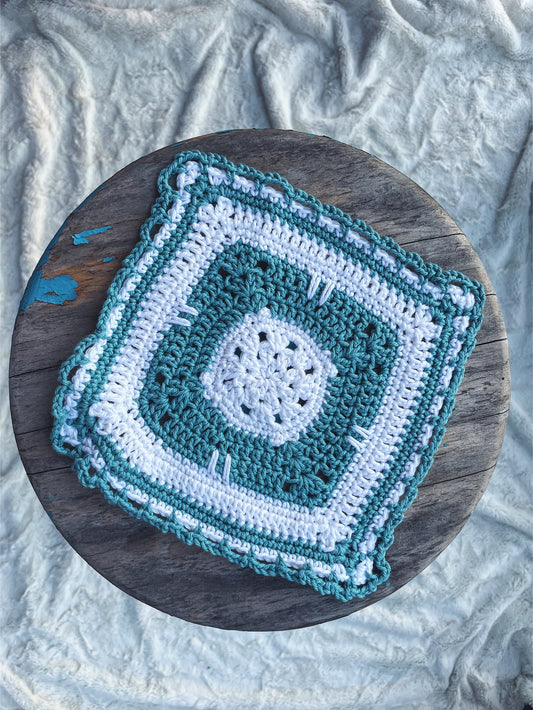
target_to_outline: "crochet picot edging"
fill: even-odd
[[[295,188],[279,175],[232,163],[222,156],[191,151],[182,153],[158,177],[159,196],[141,230],[140,239],[111,284],[94,333],[83,340],[62,367],[53,405],[55,449],[74,458],[73,466],[83,485],[100,488],[109,501],[185,541],[266,575],[279,575],[344,601],[369,594],[391,574],[385,556],[395,528],[413,499],[441,440],[483,314],[484,288],[457,271],[445,271],[409,253],[365,224]]]

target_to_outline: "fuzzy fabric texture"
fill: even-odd
[[[0,701],[1,708],[157,710],[199,708],[288,709],[443,708],[520,710],[533,700],[531,638],[531,247],[530,237],[531,123],[530,80],[533,13],[524,1],[424,3],[414,0],[376,0],[357,3],[283,0],[187,3],[177,0],[92,3],[70,0],[47,3],[27,0],[2,3],[2,238],[0,248],[2,395],[0,402],[2,493],[0,498],[1,582]],[[484,262],[500,300],[511,347],[512,404],[504,447],[490,484],[464,530],[427,570],[389,598],[347,618],[299,631],[267,633],[225,632],[175,620],[125,595],[101,577],[69,547],[46,516],[25,475],[12,434],[7,393],[7,364],[11,331],[25,285],[43,250],[66,216],[100,183],[131,161],[162,146],[215,130],[272,127],[328,135],[377,155],[411,177],[438,200],[463,229]]]

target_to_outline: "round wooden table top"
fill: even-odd
[[[20,455],[34,490],[56,527],[76,551],[105,578],[130,595],[166,613],[203,625],[240,630],[277,630],[303,627],[342,617],[386,597],[417,575],[451,542],[465,524],[488,483],[498,457],[506,425],[510,388],[507,338],[497,298],[481,262],[463,233],[447,214],[423,189],[387,164],[366,153],[328,138],[280,130],[246,130],[207,135],[164,148],[133,162],[104,183],[69,216],[43,256],[26,290],[13,334],[10,368],[10,394],[13,424]],[[387,583],[365,598],[343,602],[284,579],[263,576],[179,540],[109,504],[98,490],[82,487],[71,467],[70,459],[55,452],[50,442],[52,401],[60,365],[83,337],[93,331],[109,285],[121,264],[139,238],[139,231],[156,197],[156,177],[178,152],[191,149],[219,153],[236,163],[245,163],[264,172],[277,172],[295,186],[371,225],[378,233],[394,238],[401,246],[446,269],[456,269],[484,284],[487,296],[483,323],[466,369],[446,431],[431,468],[399,527],[386,557],[393,569]]]

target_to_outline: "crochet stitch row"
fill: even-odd
[[[439,443],[482,318],[484,295],[481,285],[454,271],[443,271],[374,232],[368,225],[316,200],[277,175],[234,164],[221,156],[193,151],[180,154],[159,176],[159,197],[141,231],[141,239],[111,284],[95,333],[84,340],[62,368],[54,403],[53,446],[74,458],[74,467],[84,485],[99,487],[111,502],[182,539],[267,575],[279,575],[344,600],[370,593],[391,573],[385,557],[395,529],[428,469]]]

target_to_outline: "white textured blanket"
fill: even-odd
[[[519,710],[533,701],[531,635],[531,244],[530,237],[532,8],[523,0],[424,2],[420,0],[374,0],[366,2],[325,2],[305,0],[162,1],[6,0],[2,8],[2,223],[0,283],[2,371],[0,409],[2,492],[0,499],[0,629],[0,708],[154,710],[201,708],[364,710],[374,708]],[[342,620],[299,631],[268,633],[224,632],[170,618],[130,598],[99,576],[67,545],[44,512],[25,475],[12,435],[7,392],[7,364],[11,331],[24,286],[46,244],[71,210],[97,185],[133,159],[178,140],[222,129],[271,126],[327,135],[371,152],[409,175],[439,201],[463,229],[482,258],[500,299],[511,346],[513,393],[507,436],[497,468],[482,500],[461,534],[430,567],[390,598]]]

